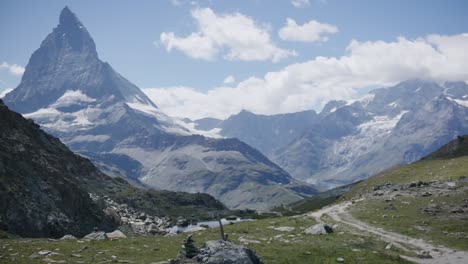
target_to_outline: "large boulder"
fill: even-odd
[[[182,249],[177,258],[177,259],[171,262],[172,264],[193,263],[217,264],[221,263],[228,264],[264,264],[263,260],[252,250],[243,246],[236,245],[228,241],[206,241],[200,250],[193,246],[193,240],[190,235],[183,243]]]
[[[106,236],[110,239],[114,239],[127,238],[127,237],[124,233],[119,230],[115,230],[115,231],[108,233],[106,233]]]
[[[317,235],[333,233],[333,231],[332,227],[326,224],[317,224],[304,230],[305,235],[306,234],[313,235]]]
[[[201,263],[214,264],[218,263],[233,264],[263,264],[262,259],[256,255],[256,253],[252,250],[243,246],[237,245],[227,241],[207,241],[200,250],[200,253],[196,257],[200,264]]]

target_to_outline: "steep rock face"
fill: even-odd
[[[73,153],[57,139],[47,134],[31,121],[24,118],[19,114],[11,111],[0,101],[0,181],[0,228],[14,234],[30,237],[60,237],[66,234],[72,234],[76,236],[82,236],[90,232],[95,227],[111,231],[119,225],[103,212],[104,207],[90,198],[90,194],[111,198],[118,202],[152,215],[164,216],[169,215],[173,216],[184,215],[188,217],[193,214],[206,216],[211,212],[226,210],[224,206],[209,195],[148,191],[133,187],[122,179],[112,178],[103,174],[88,160]]]
[[[102,177],[85,159],[77,157],[55,138],[49,136],[40,130],[38,126],[23,118],[19,114],[12,112],[0,101],[0,147],[0,228],[7,230],[12,233],[29,236],[51,236],[58,237],[65,234],[65,230],[71,234],[83,235],[95,226],[101,226],[104,221],[104,215],[102,211],[90,198],[86,189],[80,183],[77,177],[89,178]]]
[[[152,188],[176,191],[206,192],[215,196],[231,208],[243,208],[266,209],[279,204],[297,200],[316,192],[312,187],[293,180],[289,174],[277,166],[256,150],[238,140],[212,139],[192,134],[188,129],[163,113],[134,85],[113,70],[110,65],[98,59],[94,42],[82,24],[69,9],[65,7],[60,16],[60,23],[45,39],[38,50],[32,55],[20,85],[5,97],[5,103],[15,110],[34,120],[50,133],[58,137],[73,150],[88,157],[102,170],[109,175],[125,177],[138,184],[142,184]],[[258,190],[246,195],[251,190]]]

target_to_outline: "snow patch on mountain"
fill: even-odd
[[[44,127],[49,128],[53,130],[67,132],[65,131],[82,130],[87,130],[97,125],[95,120],[102,112],[102,110],[98,108],[90,107],[73,112],[64,112],[60,111],[56,108],[58,104],[54,104],[49,107],[40,109],[32,113],[24,114],[25,118],[31,118],[40,123]]]
[[[454,98],[447,97],[447,99],[456,103],[459,105],[464,107],[468,107],[468,100],[452,99]],[[468,97],[466,96],[462,97],[464,98]]]
[[[5,94],[7,94],[12,91],[14,90],[10,88],[9,88],[7,89],[6,89],[0,92],[0,99],[1,99],[7,95]]]
[[[214,128],[210,130],[200,130],[196,128],[197,124],[196,123],[192,121],[188,122],[181,119],[175,118],[174,117],[175,122],[180,125],[183,126],[193,134],[201,135],[206,137],[217,138],[225,138],[220,133],[222,130],[222,128]]]
[[[79,90],[71,91],[73,90],[68,90],[51,106],[56,107],[63,107],[81,103],[85,103],[94,102],[97,100],[92,98],[91,98],[86,95]]]

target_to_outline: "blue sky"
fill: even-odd
[[[307,4],[299,8],[294,6],[291,0],[211,1],[160,0],[156,1],[90,0],[50,1],[2,0],[0,4],[0,66],[0,89],[13,88],[20,82],[20,74],[8,70],[11,65],[25,66],[32,52],[37,49],[44,38],[57,24],[60,11],[66,4],[76,14],[94,38],[101,59],[110,63],[116,70],[141,88],[154,87],[189,87],[199,92],[206,93],[223,85],[223,80],[231,74],[235,80],[230,87],[251,77],[265,78],[267,73],[283,71],[288,66],[313,60],[318,56],[338,58],[349,53],[348,47],[352,40],[389,43],[397,41],[398,36],[412,41],[432,34],[450,36],[468,32],[468,1],[431,0],[427,1],[417,0],[408,1],[400,0],[389,1],[377,0],[345,1],[323,0],[309,0]],[[208,10],[220,17],[238,14],[254,21],[256,26],[269,34],[270,44],[279,49],[295,52],[296,56],[287,56],[277,61],[270,59],[251,60],[225,59],[230,45],[221,45],[212,59],[195,59],[178,49],[167,50],[167,45],[159,41],[163,32],[172,32],[177,38],[184,38],[200,30],[195,19],[192,15],[194,10]],[[311,20],[336,27],[337,32],[324,34],[329,40],[302,42],[281,39],[278,33],[286,24],[287,18],[293,19],[299,26]],[[289,107],[279,112],[301,110],[305,108],[317,108],[324,103],[305,103],[297,109]],[[384,82],[364,83],[368,86],[379,85]],[[259,108],[251,111],[270,113]],[[238,111],[239,105],[226,112]]]

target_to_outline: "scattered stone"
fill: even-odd
[[[464,212],[463,208],[457,207],[453,208],[451,208],[450,211],[450,213],[454,214],[457,213],[464,213]]]
[[[115,230],[115,231],[108,233],[106,233],[106,236],[110,239],[114,239],[127,238],[127,237],[124,233],[119,230]]]
[[[44,262],[51,263],[66,263],[66,261],[62,260],[57,261],[47,257],[43,259]]]
[[[88,246],[84,245],[86,246],[84,246],[80,249],[76,252],[82,252],[87,249],[88,249]]]
[[[384,191],[380,190],[374,191],[374,194],[372,195],[377,196],[383,196],[384,195]]]
[[[84,237],[83,236],[83,240],[107,240],[108,238],[105,232],[99,231],[97,232],[93,232],[89,234]]]
[[[317,224],[304,230],[304,233],[310,235],[317,235],[333,233],[333,228],[330,226],[326,224]]]
[[[391,203],[384,207],[384,210],[394,210],[392,211],[397,210],[397,207],[393,204]]]
[[[177,226],[182,227],[186,227],[190,224],[188,220],[184,218],[180,217],[179,217],[176,223]]]
[[[427,251],[421,251],[423,252],[419,252],[417,255],[418,258],[423,259],[430,259],[433,257],[429,254],[431,253]]]
[[[463,183],[468,183],[468,176],[461,176],[458,180],[458,182]]]
[[[344,263],[344,258],[343,258],[340,257],[335,260],[339,263]]]
[[[390,250],[392,248],[393,244],[392,243],[389,243],[385,246],[385,250]]]
[[[435,204],[429,204],[428,206],[422,209],[424,213],[432,214],[432,215],[436,214],[441,213],[441,207],[439,205]]]
[[[209,225],[205,224],[201,224],[198,226],[205,228],[205,229],[209,229],[211,227]]]
[[[247,239],[243,237],[240,237],[239,240],[239,242],[246,245],[249,244],[260,244],[261,242],[257,240],[253,240]]]
[[[420,195],[423,197],[433,196],[432,195],[432,193],[425,191],[427,192],[424,192]]]
[[[295,229],[294,227],[284,226],[280,227],[273,227],[272,229],[277,231],[288,232],[294,231]]]
[[[75,236],[71,235],[65,235],[61,238],[59,239],[62,240],[77,240],[77,238]]]

